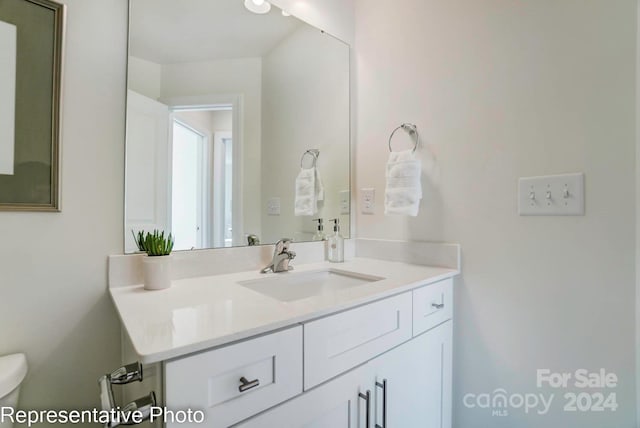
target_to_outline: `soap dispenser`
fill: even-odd
[[[328,237],[328,248],[327,255],[329,262],[344,262],[344,239],[340,233],[339,218],[329,220],[334,222],[333,235]]]
[[[323,219],[321,218],[317,218],[319,219],[313,219],[313,221],[317,221],[318,223],[316,232],[312,238],[313,241],[323,241],[327,239],[325,234],[324,231]]]

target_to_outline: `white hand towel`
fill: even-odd
[[[385,215],[400,215],[417,216],[422,195],[421,176],[421,164],[420,160],[416,158],[412,150],[398,152],[391,152],[387,163],[386,176],[387,181],[385,195]]]
[[[324,188],[323,183],[318,170],[317,167],[314,167],[315,175],[315,185],[316,197],[317,201],[324,201]]]
[[[306,169],[302,168],[296,179],[295,186],[295,216],[311,216],[317,214],[317,184],[315,168]]]

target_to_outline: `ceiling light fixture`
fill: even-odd
[[[282,15],[285,17],[289,17],[290,15],[290,13],[286,12],[288,11],[282,10]]]
[[[245,0],[244,3],[245,8],[254,13],[259,14],[264,14],[268,13],[271,9],[271,4],[264,0]]]

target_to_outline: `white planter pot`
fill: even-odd
[[[172,258],[171,254],[166,256],[150,256],[144,257],[143,262],[144,289],[149,290],[160,290],[168,288],[171,286],[171,266]]]

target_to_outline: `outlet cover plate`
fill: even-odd
[[[281,201],[279,197],[273,197],[268,199],[267,206],[267,214],[271,216],[279,216],[281,213]]]
[[[341,215],[348,215],[350,212],[350,191],[348,190],[344,190],[339,192],[339,196],[340,212]]]
[[[375,214],[375,188],[361,188],[361,198],[362,214]]]

